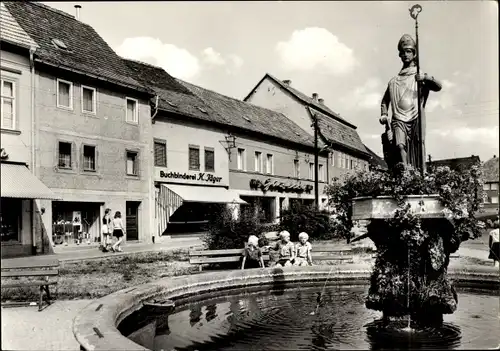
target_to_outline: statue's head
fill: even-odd
[[[416,56],[416,44],[412,37],[408,34],[404,34],[399,41],[398,46],[399,56],[403,62],[404,63],[410,63],[415,60]]]

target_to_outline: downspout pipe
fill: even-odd
[[[36,123],[35,118],[35,75],[34,58],[35,48],[30,47],[29,52],[30,67],[31,89],[31,134],[31,169],[32,173],[36,176],[36,158],[35,153],[36,149],[35,134]],[[37,251],[36,242],[36,222],[35,205],[35,201],[33,198],[31,201],[31,212],[32,246],[32,254],[36,255]]]

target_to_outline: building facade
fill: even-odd
[[[236,213],[243,209],[260,213],[261,220],[267,223],[278,223],[281,212],[294,203],[313,204],[315,199],[314,182],[315,167],[314,162],[314,138],[298,125],[281,113],[223,95],[182,81],[181,83],[187,87],[226,123],[225,128],[232,137],[232,145],[228,148],[229,164],[229,185],[247,204],[237,206]],[[319,201],[320,207],[326,206],[327,200],[324,189],[330,178],[327,152],[319,150]],[[319,139],[319,148],[324,148],[325,144]]]
[[[153,125],[154,160],[153,176],[155,205],[154,217],[155,223],[155,232],[157,236],[187,232],[195,232],[202,231],[212,212],[222,206],[243,203],[237,193],[230,190],[227,138],[228,134],[217,114],[198,97],[161,68],[131,60],[123,60],[135,72],[137,79],[155,91],[157,95],[152,113]]]
[[[355,126],[341,117],[327,106],[324,101],[315,92],[311,98],[293,87],[290,80],[282,81],[270,75],[266,74],[251,91],[244,100],[251,103],[279,112],[289,118],[310,135],[314,135],[313,121],[317,118],[319,135],[321,139],[329,148],[329,176],[340,178],[345,174],[360,169],[368,169],[371,156],[362,142],[356,130]]]
[[[150,241],[153,233],[152,210],[153,203],[152,178],[152,151],[153,143],[151,123],[150,93],[141,84],[134,80],[126,65],[91,27],[79,21],[72,16],[39,3],[11,2],[5,5],[8,10],[39,47],[34,53],[35,73],[34,125],[35,129],[35,173],[62,200],[58,201],[43,200],[40,205],[45,208],[44,223],[48,236],[55,243],[81,238],[91,242],[101,240],[101,219],[106,208],[121,212],[126,229],[126,240]]]
[[[39,203],[39,199],[57,199],[58,197],[43,184],[34,174],[33,160],[34,154],[32,147],[34,133],[32,112],[35,75],[33,69],[32,53],[39,47],[19,25],[2,2],[0,6],[0,83],[1,99],[0,108],[1,126],[0,133],[1,195],[0,216],[1,258],[17,257],[52,252],[47,235],[42,225],[41,217],[46,215]]]

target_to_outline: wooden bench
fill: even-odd
[[[190,250],[189,252],[190,264],[197,265],[199,266],[199,271],[202,271],[204,265],[206,264],[240,262],[244,249],[227,249],[223,250]],[[352,258],[352,249],[341,249],[333,247],[317,246],[319,247],[313,247],[312,254],[313,263],[319,261],[348,260]],[[262,251],[264,263],[269,263],[270,257],[268,250],[263,249]]]
[[[27,258],[11,259],[2,260],[1,275],[2,281],[5,277],[12,281],[0,284],[2,289],[8,289],[24,287],[39,287],[39,298],[38,307],[40,312],[43,308],[43,294],[45,291],[47,306],[51,304],[51,298],[49,286],[53,285],[57,285],[57,281],[50,281],[49,277],[59,277],[59,260],[53,257],[41,258],[37,257]],[[1,304],[4,306],[16,306],[30,304],[30,302],[7,302]],[[19,278],[28,278],[28,281],[23,281]]]

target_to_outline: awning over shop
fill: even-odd
[[[1,163],[1,177],[0,179],[1,189],[0,197],[30,199],[38,199],[59,200],[63,199],[57,195],[31,173],[29,169],[23,164],[19,164]]]
[[[183,202],[213,203],[229,203],[246,204],[246,202],[240,198],[238,194],[234,191],[219,187],[198,186],[166,184],[162,184],[163,187],[174,193],[181,198]]]

